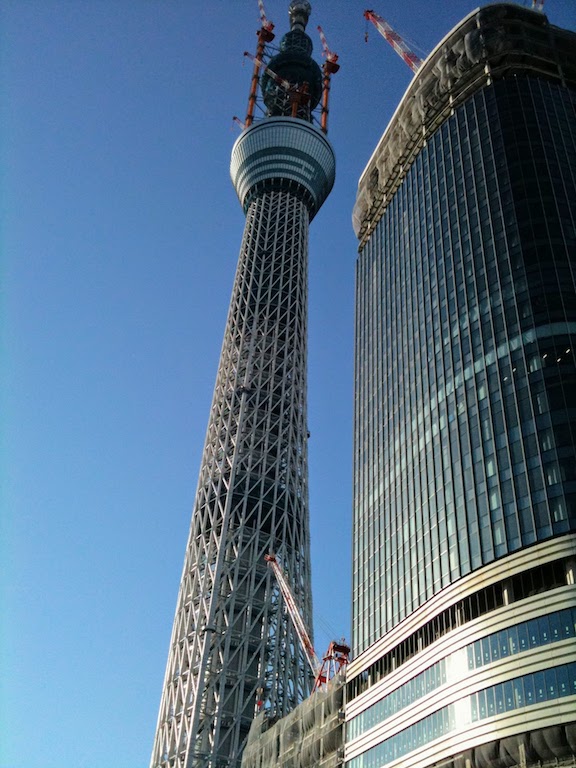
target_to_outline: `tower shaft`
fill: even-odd
[[[304,619],[311,627],[311,614],[307,488],[306,391],[308,211],[303,202],[288,191],[264,191],[249,206],[206,437],[199,482],[170,649],[152,765],[178,767],[235,765],[260,700],[280,715],[289,711],[309,692],[310,674],[295,631],[281,611],[277,586],[263,558],[270,551],[278,552],[298,591]]]
[[[241,756],[254,715],[263,708],[272,715],[285,716],[310,692],[313,680],[297,632],[282,604],[280,590],[264,559],[269,552],[276,552],[293,587],[295,601],[306,625],[311,628],[312,611],[307,476],[307,275],[309,223],[331,191],[335,174],[334,155],[326,137],[308,121],[281,113],[274,84],[263,87],[269,117],[245,127],[232,150],[231,174],[246,220],[215,387],[167,663],[151,768],[240,768]],[[321,77],[318,65],[310,58],[312,43],[303,30],[311,8],[307,2],[291,2],[293,29],[283,37],[275,61],[292,90],[301,79],[311,84],[306,114],[318,104],[320,93],[312,84]]]

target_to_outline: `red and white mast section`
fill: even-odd
[[[384,38],[390,44],[397,54],[401,57],[415,74],[422,66],[423,60],[412,51],[400,34],[395,31],[383,18],[372,10],[365,10],[364,17],[373,24]]]
[[[264,559],[272,569],[275,575],[281,591],[287,611],[295,627],[315,680],[312,692],[325,689],[327,682],[339,672],[349,661],[350,648],[343,639],[341,642],[332,641],[329,646],[321,661],[317,657],[309,634],[299,611],[290,586],[275,554],[267,554]]]

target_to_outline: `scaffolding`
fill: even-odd
[[[242,760],[242,768],[336,768],[343,764],[344,750],[344,720],[343,705],[345,676],[340,672],[327,683],[326,690],[318,690],[286,716],[278,720],[265,711],[261,712],[253,721]]]

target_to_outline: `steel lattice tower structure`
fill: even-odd
[[[252,720],[261,706],[282,717],[310,692],[310,673],[295,630],[283,608],[277,584],[263,557],[268,552],[276,552],[291,582],[302,616],[310,628],[312,615],[307,478],[307,404],[306,399],[308,226],[333,187],[335,169],[333,150],[322,132],[311,123],[311,114],[322,96],[322,71],[311,58],[312,44],[305,31],[310,3],[293,1],[290,6],[291,30],[281,39],[280,50],[265,69],[261,63],[265,45],[272,37],[269,26],[261,29],[248,120],[232,151],[231,177],[247,216],[212,403],[171,640],[151,764],[152,768],[237,768]],[[251,121],[258,78],[262,88],[266,117],[256,122]]]

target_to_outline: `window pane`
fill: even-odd
[[[527,628],[525,624],[521,624],[517,626],[518,636],[518,647],[519,651],[527,650],[529,646],[529,641]]]
[[[539,631],[538,620],[532,620],[527,623],[528,638],[530,647],[537,647],[540,643],[540,638]]]
[[[499,642],[498,633],[494,633],[490,638],[491,652],[491,660],[494,661],[500,659],[500,647]]]
[[[541,644],[546,644],[550,642],[550,632],[549,621],[547,616],[543,616],[538,619],[540,638]]]
[[[496,711],[498,713],[503,713],[505,710],[504,692],[504,688],[503,684],[499,684],[495,686]]]
[[[548,700],[552,700],[558,697],[558,693],[556,677],[556,672],[554,668],[550,668],[552,669],[545,670],[545,687],[546,697]]]
[[[524,687],[524,678],[520,677],[512,681],[513,686],[514,690],[514,699],[515,707],[519,708],[523,707],[525,702]]]
[[[570,685],[569,674],[568,669],[566,665],[562,665],[556,669],[556,675],[558,691],[558,696],[565,696],[571,694]]]
[[[495,692],[493,687],[486,689],[486,700],[487,712],[488,716],[494,715],[496,711],[495,698]]]
[[[509,655],[509,634],[507,630],[501,630],[498,634],[498,641],[500,652],[500,657],[505,657]]]
[[[534,682],[533,675],[525,675],[524,678],[524,686],[525,704],[528,705],[533,704],[535,701]]]
[[[514,699],[514,689],[512,681],[508,681],[503,684],[504,694],[504,702],[505,710],[508,711],[514,709],[515,702]]]
[[[535,697],[536,701],[542,701],[546,699],[545,690],[545,678],[543,672],[538,672],[533,674],[534,681]]]
[[[553,642],[559,640],[564,636],[563,631],[563,623],[559,614],[555,613],[549,616],[551,639]]]

